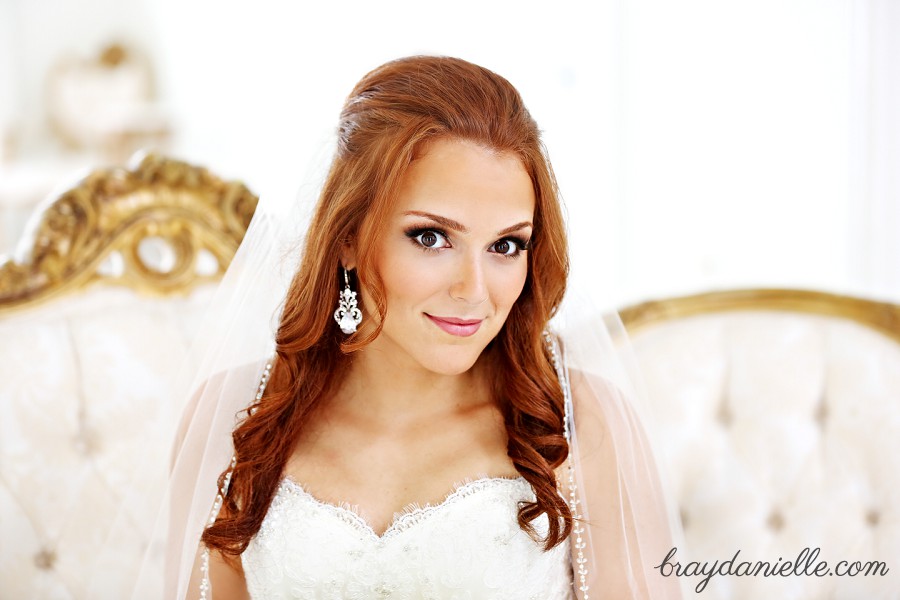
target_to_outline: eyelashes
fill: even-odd
[[[405,236],[417,247],[427,252],[436,252],[444,248],[451,247],[449,236],[441,229],[430,226],[415,226],[405,230]],[[524,252],[530,249],[530,241],[519,236],[507,236],[496,241],[490,247],[492,252],[511,259],[517,258]]]
[[[405,235],[412,240],[412,242],[423,249],[430,251],[434,251],[449,246],[449,240],[445,232],[435,228],[419,227],[416,227],[406,230]]]
[[[529,249],[530,245],[529,241],[517,236],[510,236],[497,241],[492,246],[498,254],[510,258],[516,258],[523,252]]]

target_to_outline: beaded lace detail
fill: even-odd
[[[281,482],[263,524],[241,557],[251,598],[282,599],[368,599],[372,598],[415,599],[441,598],[567,600],[574,599],[568,541],[546,552],[517,525],[518,502],[535,500],[530,485],[522,478],[484,478],[463,482],[439,504],[409,505],[380,536],[348,505],[331,504],[316,499],[299,484],[287,478]],[[532,522],[540,536],[546,534],[548,519],[544,516]]]
[[[375,540],[385,540],[413,527],[419,523],[440,513],[451,509],[454,503],[466,497],[491,487],[504,484],[524,486],[525,491],[531,488],[524,478],[485,477],[466,481],[453,487],[453,491],[437,504],[427,503],[423,505],[416,503],[409,504],[400,513],[395,513],[392,521],[382,534],[378,534],[360,514],[354,505],[343,503],[337,505],[322,501],[306,491],[302,485],[287,476],[282,482],[282,488],[286,488],[286,492],[304,496],[324,510]]]

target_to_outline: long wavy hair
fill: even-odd
[[[503,327],[483,352],[491,369],[492,393],[505,421],[508,454],[518,472],[532,485],[536,501],[519,504],[518,526],[538,540],[530,521],[546,513],[550,525],[542,546],[548,550],[562,542],[572,530],[572,514],[557,490],[554,470],[569,454],[563,432],[564,398],[543,337],[543,330],[563,299],[568,271],[567,241],[556,182],[537,127],[516,89],[504,78],[484,68],[456,58],[417,56],[389,62],[366,75],[349,95],[340,117],[338,146],[311,223],[300,264],[288,291],[276,337],[276,361],[264,396],[248,408],[232,436],[236,460],[229,489],[216,521],[203,532],[202,541],[231,561],[243,552],[261,525],[305,422],[317,405],[332,392],[349,362],[348,354],[365,346],[378,336],[387,311],[382,281],[375,267],[377,241],[384,230],[402,177],[424,143],[439,138],[463,139],[520,158],[533,183],[536,200],[526,282]],[[337,298],[342,284],[341,250],[350,241],[356,247],[356,282],[368,291],[380,318],[370,332],[345,337],[333,323],[333,305],[322,299]]]

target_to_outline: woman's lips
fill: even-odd
[[[482,320],[465,319],[461,319],[449,317],[436,317],[425,313],[428,318],[444,331],[452,335],[466,337],[473,335],[480,327]]]

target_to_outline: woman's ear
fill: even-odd
[[[356,256],[355,247],[352,242],[347,241],[342,247],[340,259],[343,269],[352,270],[356,268]]]

